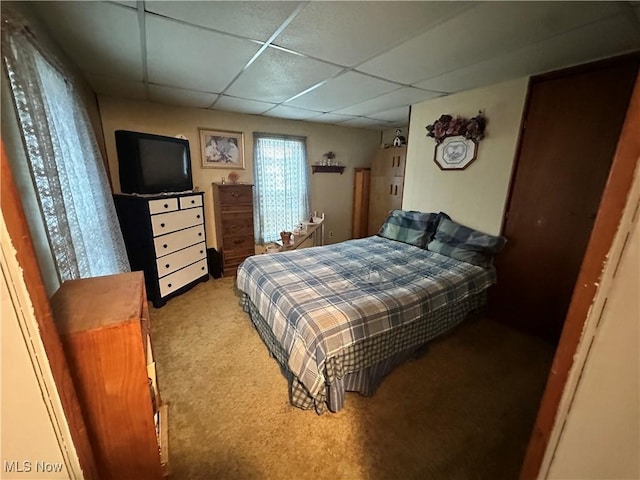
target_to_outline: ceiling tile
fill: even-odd
[[[307,110],[301,109],[280,105],[268,111],[263,115],[274,117],[284,118],[289,119],[306,120],[311,119],[320,115],[320,113]]]
[[[91,2],[40,2],[37,7],[38,15],[61,47],[69,57],[83,72],[125,79],[142,81],[142,65],[141,42],[136,11],[115,3]]]
[[[502,54],[558,34],[562,32],[616,13],[618,9],[614,2],[479,2],[477,7],[468,10],[394,49],[361,65],[359,70],[403,83],[412,84]]]
[[[369,115],[369,117],[377,120],[381,120],[387,122],[393,122],[394,124],[407,125],[409,120],[409,107],[407,106],[405,107],[401,107],[388,110]]]
[[[149,80],[154,83],[202,91],[218,93],[224,90],[232,79],[239,73],[253,55],[257,52],[259,45],[248,40],[244,40],[186,25],[147,14],[146,19],[148,70]]]
[[[137,82],[128,80],[123,80],[110,77],[88,74],[86,77],[88,82],[96,93],[106,95],[130,99],[143,100],[147,99],[146,89],[142,81]]]
[[[328,112],[349,106],[372,98],[386,93],[398,88],[398,85],[354,72],[347,72],[328,81],[323,85],[287,103],[289,105],[321,111]]]
[[[383,121],[373,119],[365,117],[358,117],[351,120],[348,120],[339,124],[341,126],[357,127],[375,129],[382,129],[389,128],[389,124]]]
[[[265,41],[270,37],[297,6],[299,2],[275,1],[246,2],[236,1],[210,1],[190,2],[187,9],[184,1],[145,1],[145,7],[147,11],[173,18],[196,25],[254,39]]]
[[[469,2],[341,2],[309,2],[302,12],[292,21],[274,43],[284,47],[344,66],[354,66],[375,55],[391,48],[423,31],[428,27],[468,7]]]
[[[506,80],[549,71],[628,51],[640,49],[640,41],[633,25],[620,15],[618,15],[519,50],[506,55],[497,57],[418,83],[419,87],[436,89],[444,91],[455,92],[500,82]]]
[[[275,105],[270,103],[262,102],[223,95],[222,94],[214,105],[214,109],[250,114],[260,114],[274,107]]]
[[[122,0],[124,1],[120,1],[108,2],[111,3],[116,3],[132,8],[137,9],[137,2],[134,0],[128,0],[130,1]]]
[[[320,115],[309,120],[309,121],[316,122],[336,124],[349,120],[357,118],[356,116],[344,115],[335,114],[331,113],[325,113]]]
[[[273,48],[267,48],[240,76],[227,91],[231,95],[269,102],[279,103],[294,96],[315,84],[332,76],[339,72],[340,68],[302,56],[297,55]]]
[[[403,107],[428,100],[442,95],[441,93],[422,90],[417,88],[407,87],[403,87],[383,95],[343,109],[337,110],[335,113],[360,116],[388,110],[395,107]]]
[[[190,107],[203,108],[207,108],[211,106],[219,95],[215,94],[181,89],[156,85],[149,85],[149,99],[154,102]]]

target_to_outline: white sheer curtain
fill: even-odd
[[[13,97],[31,173],[60,281],[118,273],[130,270],[104,166],[86,110],[74,85],[72,76],[64,73],[62,65],[42,49],[19,17],[3,8],[2,31],[2,54]]]
[[[260,244],[280,240],[280,231],[291,230],[296,225],[310,216],[309,185],[309,176],[306,151],[306,138],[254,132],[254,155],[255,205],[254,222],[256,242]]]

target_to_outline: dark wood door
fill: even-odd
[[[558,340],[608,174],[638,68],[638,57],[612,62],[605,62],[532,79],[520,146],[503,231],[508,240],[506,248],[496,259],[498,282],[491,296],[491,312],[500,320],[554,342]]]

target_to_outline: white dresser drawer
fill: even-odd
[[[154,236],[161,235],[203,223],[204,219],[203,208],[197,208],[177,211],[173,212],[154,215],[151,218],[152,227]]]
[[[199,278],[208,273],[207,264],[206,260],[203,259],[191,265],[159,279],[160,294],[162,298],[183,286]]]
[[[206,258],[206,245],[204,242],[191,246],[160,258],[156,260],[157,264],[158,277],[163,277],[177,270],[193,263],[199,260]]]
[[[186,209],[195,207],[202,206],[202,195],[194,195],[190,196],[187,196],[179,198],[180,209]]]
[[[205,240],[205,236],[204,225],[202,224],[187,229],[153,238],[157,258],[167,255]]]
[[[149,206],[149,211],[151,215],[165,212],[169,212],[178,210],[178,198],[167,198],[165,199],[151,200],[148,202]]]

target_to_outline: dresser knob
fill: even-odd
[[[164,208],[168,208],[168,204],[164,204]]]
[[[200,217],[199,213],[197,216],[198,220]]]
[[[191,200],[191,204],[195,204],[195,200]]]
[[[168,285],[169,288],[173,286],[172,285],[170,282]]]
[[[166,264],[165,267],[166,268],[168,269],[170,266],[170,264]]]
[[[203,266],[202,265],[201,270],[205,270],[205,267]]]
[[[163,247],[163,248],[167,249],[165,248],[168,248],[168,245],[166,244],[164,244]]]
[[[163,229],[165,227],[165,223],[161,223],[160,225]]]
[[[199,250],[201,251],[198,253],[203,254],[204,253],[203,250]]]
[[[202,236],[202,232],[200,232],[199,231],[198,236]]]

